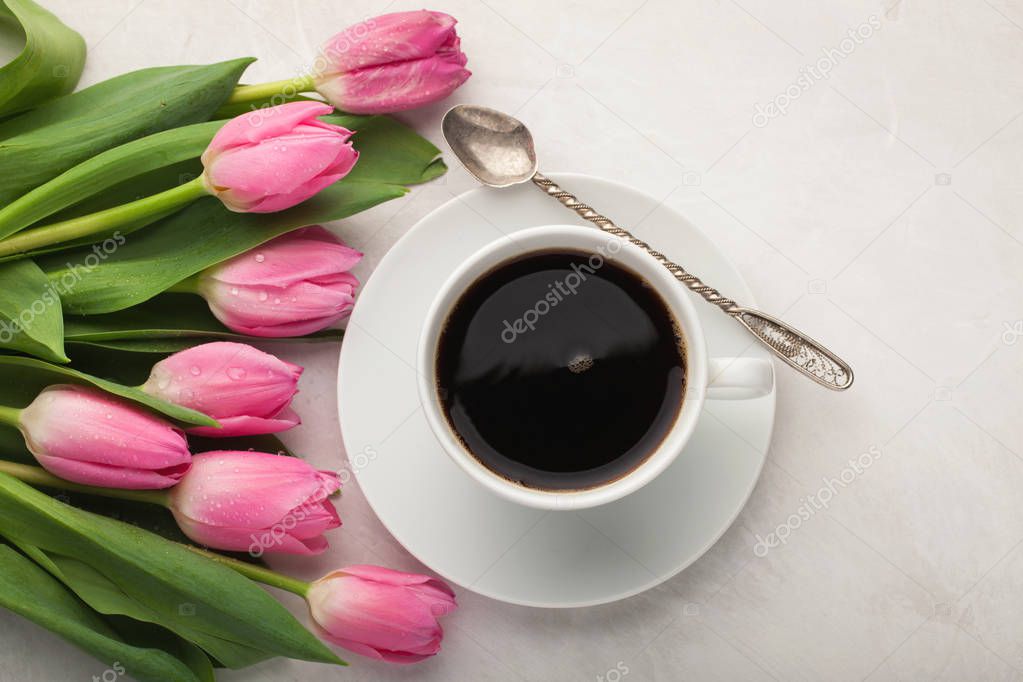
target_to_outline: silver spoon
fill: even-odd
[[[781,321],[756,310],[740,306],[613,222],[560,187],[538,171],[538,164],[532,136],[524,124],[510,115],[485,107],[473,105],[457,105],[448,111],[443,120],[443,132],[454,153],[468,172],[485,185],[500,188],[531,181],[543,191],[604,231],[627,240],[645,250],[664,265],[679,281],[736,320],[791,367],[821,385],[834,390],[845,390],[853,384],[853,372],[850,366],[822,345]]]

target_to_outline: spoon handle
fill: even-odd
[[[705,283],[665,256],[565,190],[538,171],[531,179],[535,185],[586,220],[595,224],[603,231],[626,240],[648,252],[688,288],[735,319],[791,367],[821,385],[834,390],[844,390],[853,384],[853,373],[851,367],[821,344],[783,322],[761,312],[741,306]]]

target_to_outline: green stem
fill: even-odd
[[[137,220],[167,213],[191,202],[207,193],[203,175],[191,181],[160,193],[102,211],[39,227],[25,230],[0,241],[0,258],[26,252],[39,248],[112,230]]]
[[[196,553],[229,567],[246,577],[255,581],[282,589],[300,596],[305,597],[310,587],[310,583],[285,576],[267,568],[222,555],[190,545],[184,545],[189,549]]]
[[[276,95],[280,95],[286,99],[291,99],[303,92],[315,90],[315,79],[311,74],[290,79],[254,85],[242,85],[235,88],[232,94],[225,103],[225,105],[244,103],[270,99]]]
[[[20,416],[21,409],[0,405],[0,422],[16,428],[19,426]]]
[[[0,471],[31,485],[65,490],[118,499],[168,506],[167,492],[160,490],[128,490],[96,487],[73,483],[57,477],[51,474],[42,468],[8,461],[0,460]]]

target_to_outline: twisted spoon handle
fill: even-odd
[[[625,240],[648,252],[688,288],[735,319],[791,367],[823,386],[835,390],[846,390],[854,381],[851,367],[822,345],[783,322],[758,311],[743,307],[705,283],[665,256],[559,186],[538,171],[531,179],[535,185],[586,220],[595,224],[603,231]]]

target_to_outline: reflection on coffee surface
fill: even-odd
[[[659,294],[635,274],[615,264],[611,256],[565,250],[537,252],[501,264],[475,281],[460,297],[446,322],[439,341],[436,363],[439,396],[450,427],[473,456],[494,473],[528,487],[551,490],[586,489],[616,480],[632,471],[654,451],[675,422],[683,400],[686,372],[683,339],[677,323]]]

